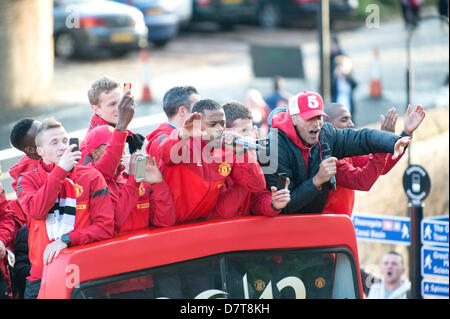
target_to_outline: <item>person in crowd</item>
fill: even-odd
[[[191,86],[176,86],[166,92],[163,98],[163,109],[168,119],[168,123],[162,123],[153,131],[146,136],[148,143],[146,147],[146,153],[154,157],[155,157],[158,162],[160,158],[159,151],[159,146],[166,137],[174,130],[181,127],[186,119],[191,113],[193,105],[200,100],[200,96],[197,90]]]
[[[256,215],[277,216],[290,200],[290,194],[287,188],[289,184],[289,178],[286,182],[286,187],[282,189],[278,189],[272,185],[270,192],[266,189],[256,192],[251,192],[239,185],[235,184],[230,178],[226,183],[227,190],[220,196],[214,212],[213,217],[227,218],[244,216],[252,214]],[[230,102],[223,105],[226,119],[226,128],[239,134],[243,140],[254,143],[257,137],[257,130],[252,121],[252,113],[246,106],[238,102]],[[244,151],[251,152],[253,157],[257,156],[255,150],[249,149]]]
[[[13,180],[11,184],[17,195],[17,180],[21,174],[33,170],[37,167],[40,157],[37,153],[35,141],[37,130],[41,122],[27,117],[16,122],[13,126],[10,133],[10,141],[11,145],[26,154],[15,165],[10,168],[9,173]],[[14,215],[15,222],[14,249],[15,261],[13,269],[13,283],[14,291],[19,298],[24,298],[26,279],[29,275],[31,264],[28,255],[28,233],[26,216],[17,198],[9,201],[9,205]]]
[[[11,250],[15,231],[15,222],[13,214],[9,207],[4,190],[0,182],[0,299],[6,299],[11,297],[12,293],[11,278],[9,269],[8,254],[7,248],[9,247]],[[1,175],[1,164],[0,166],[0,177]]]
[[[26,172],[31,171],[36,168],[40,157],[37,153],[36,149],[35,140],[37,129],[42,122],[28,118],[24,118],[16,122],[13,126],[10,133],[10,142],[13,147],[25,153],[25,155],[13,166],[9,170],[9,174],[13,180],[11,184],[17,195],[17,180],[20,174]],[[17,199],[15,199],[10,201],[10,207],[14,213],[14,215],[17,225],[17,230],[26,223],[26,217],[21,206]]]
[[[402,14],[406,28],[410,30],[414,30],[418,25],[420,21],[420,12],[424,1],[422,0],[401,0],[401,4]]]
[[[287,93],[285,93],[284,88],[284,79],[280,76],[275,76],[272,80],[273,88],[273,92],[268,96],[264,98],[264,100],[272,112],[276,107],[283,105],[287,105],[288,103],[289,97]]]
[[[334,72],[336,66],[335,63],[335,58],[338,56],[347,56],[346,54],[341,47],[338,37],[335,35],[331,35],[330,40],[330,81],[332,81]],[[330,82],[330,87],[332,86],[332,82]]]
[[[127,91],[123,96],[118,108],[118,120],[115,128],[107,125],[102,125],[94,128],[85,136],[86,154],[90,160],[89,166],[95,167],[101,172],[107,183],[113,202],[115,215],[115,229],[118,234],[133,230],[145,228],[151,224],[157,226],[169,226],[175,223],[175,214],[172,197],[168,187],[163,179],[155,158],[147,158],[146,173],[142,183],[135,181],[135,168],[137,157],[142,156],[136,153],[131,156],[128,174],[124,172],[125,167],[121,163],[127,136],[127,128],[134,115],[134,100]]]
[[[368,129],[357,130],[351,129],[338,130],[329,123],[323,122],[323,116],[327,116],[323,109],[323,101],[320,95],[314,92],[303,91],[290,99],[289,107],[286,112],[275,115],[272,120],[272,129],[269,135],[269,153],[270,163],[277,163],[276,171],[265,174],[268,189],[277,183],[278,173],[286,173],[290,180],[289,188],[291,196],[291,200],[282,212],[287,214],[304,213],[320,213],[325,206],[330,188],[330,180],[336,173],[336,167],[338,159],[351,156],[379,153],[394,153],[393,160],[400,156],[410,140],[410,136],[402,138],[390,132]],[[271,143],[277,143],[277,153],[271,151]],[[322,154],[323,146],[328,146],[330,154]],[[267,163],[262,163],[263,170]]]
[[[111,238],[114,232],[114,215],[112,202],[107,185],[100,172],[93,168],[76,165],[81,157],[81,152],[77,151],[73,152],[76,144],[68,145],[68,136],[62,124],[50,117],[42,121],[37,131],[35,140],[37,153],[41,157],[35,170],[21,174],[17,182],[18,196],[22,207],[28,218],[30,232],[28,240],[31,265],[30,275],[27,279],[24,298],[30,299],[38,297],[44,264],[50,263],[65,248]]]
[[[260,130],[260,135],[264,137],[267,133],[268,128],[266,124],[268,116],[271,111],[269,107],[266,103],[261,94],[257,89],[251,88],[246,92],[245,101],[245,105],[251,110],[253,118],[253,122]]]
[[[354,100],[354,91],[357,87],[357,83],[352,74],[352,62],[350,58],[344,55],[340,55],[335,57],[334,62],[334,67],[332,76],[331,91],[331,101],[346,106],[349,110],[353,117],[353,122],[356,115],[356,104]]]
[[[123,93],[122,89],[117,81],[107,77],[103,77],[95,81],[94,81],[88,91],[88,97],[93,113],[88,128],[88,132],[96,126],[105,125],[109,125],[113,127],[116,125],[118,116],[118,108],[119,102]],[[132,154],[141,149],[145,140],[145,137],[136,133],[136,134],[128,130],[127,141],[130,154]],[[81,164],[85,164],[85,147],[84,143],[80,143],[80,150],[82,153],[82,157]]]
[[[382,257],[380,268],[383,278],[381,281],[376,282],[370,287],[367,299],[407,299],[411,288],[411,282],[402,278],[405,273],[405,267],[402,255],[394,251],[390,251]]]
[[[160,146],[161,160],[160,164],[162,173],[170,188],[175,205],[177,222],[192,220],[208,216],[215,207],[223,186],[227,177],[248,191],[257,192],[265,189],[265,181],[260,167],[255,158],[247,153],[237,155],[243,150],[233,146],[233,141],[241,136],[231,131],[225,131],[225,114],[221,105],[214,100],[206,99],[197,102],[192,109],[192,114],[188,117],[180,128],[173,131],[164,140]]]
[[[403,153],[393,161],[392,154],[378,153],[369,155],[349,157],[341,159],[337,162],[336,183],[336,190],[329,192],[327,203],[322,213],[329,213],[346,214],[351,217],[353,209],[355,194],[355,190],[368,191],[376,181],[380,175],[384,175],[388,173],[402,157]],[[325,120],[338,129],[350,128],[354,128],[351,115],[346,107],[340,104],[330,103],[325,106],[325,111],[328,116]],[[425,117],[426,114],[421,104],[413,111],[410,105],[405,113],[404,122],[404,128],[400,136],[412,136],[413,132],[417,129]],[[391,108],[385,116],[381,116],[381,130],[387,131],[395,133],[395,127],[398,116],[395,108]]]

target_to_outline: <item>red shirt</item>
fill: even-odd
[[[0,240],[5,244],[3,245],[8,246],[12,243],[15,233],[15,223],[13,213],[10,208],[4,191],[0,183]]]
[[[9,169],[9,173],[13,180],[11,184],[17,195],[17,180],[22,173],[31,171],[37,167],[39,160],[32,159],[26,155],[19,160],[19,162]],[[18,200],[17,199],[9,201],[9,208],[13,211],[14,217],[17,223],[16,231],[17,233],[18,229],[26,223],[26,216]],[[29,226],[27,223],[27,228]]]
[[[41,279],[43,267],[43,253],[46,247],[50,242],[48,238],[45,221],[48,213],[56,201],[63,186],[64,181],[68,174],[65,170],[58,166],[46,165],[42,164],[42,169],[47,172],[46,179],[36,170],[22,174],[17,183],[19,199],[23,208],[29,219],[29,257],[32,265],[29,280]],[[77,166],[71,176],[75,186],[76,194],[76,213],[74,230],[68,234],[71,239],[72,246],[86,244],[92,242],[112,238],[114,229],[114,213],[110,195],[105,181],[100,172],[90,167]]]
[[[165,181],[151,186],[145,183],[140,183],[136,182],[133,175],[128,175],[117,171],[123,152],[127,136],[127,132],[123,132],[114,130],[111,138],[106,147],[105,152],[95,165],[93,162],[88,164],[101,172],[105,179],[111,194],[115,215],[115,229],[117,233],[122,233],[128,231],[145,228],[150,224],[161,227],[174,225],[175,221],[175,212],[172,197],[168,187]]]
[[[179,130],[175,130],[161,143],[160,148],[161,161],[160,165],[164,178],[169,186],[173,197],[176,213],[176,221],[181,222],[208,216],[215,207],[225,181],[228,176],[237,184],[251,192],[258,192],[265,189],[265,179],[258,162],[246,153],[239,157],[224,148],[220,149],[219,154],[205,151],[207,144],[199,138],[183,141],[178,138]]]
[[[272,193],[266,189],[264,189],[258,192],[250,192],[243,187],[227,179],[226,184],[226,189],[223,190],[218,199],[216,206],[210,216],[210,218],[228,218],[246,216],[250,215],[251,213],[255,215],[274,216],[278,215],[281,211],[276,210],[272,208]]]
[[[148,143],[146,147],[146,153],[150,155],[155,158],[158,163],[160,160],[160,151],[159,149],[160,145],[167,136],[169,136],[172,131],[175,130],[175,127],[167,123],[161,123],[156,129],[146,136]]]
[[[399,160],[403,154],[395,160],[392,160],[392,154],[380,153],[341,159],[337,162],[336,184],[336,191],[330,190],[325,208],[321,213],[344,214],[351,216],[353,211],[355,196],[355,190],[365,191],[369,191],[380,175],[388,173]]]

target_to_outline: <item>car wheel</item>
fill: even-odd
[[[168,39],[163,39],[165,40],[152,40],[153,45],[160,48],[165,47],[169,41]]]
[[[76,42],[72,35],[68,33],[62,33],[57,36],[55,40],[54,47],[56,56],[64,58],[71,58],[75,56],[77,50],[76,47]]]
[[[265,3],[260,9],[258,15],[258,21],[260,25],[261,26],[265,28],[273,28],[279,26],[281,21],[281,14],[279,9],[278,6],[272,3]]]
[[[120,58],[125,56],[126,54],[127,56],[128,51],[126,50],[115,49],[117,50],[112,50],[111,53],[113,57]]]

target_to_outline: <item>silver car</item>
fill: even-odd
[[[131,6],[111,1],[101,0],[54,0],[53,17],[54,15],[54,39],[55,55],[65,58],[71,58],[77,56],[81,56],[100,51],[109,51],[115,56],[122,56],[131,51],[146,47],[148,30],[145,24],[143,14],[137,9]]]

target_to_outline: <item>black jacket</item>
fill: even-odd
[[[288,124],[289,118],[281,127],[273,126],[278,128],[278,132],[270,130],[267,150],[268,156],[263,162],[259,156],[261,166],[265,174],[266,185],[269,190],[271,186],[276,186],[278,173],[285,172],[290,180],[289,189],[291,193],[291,200],[282,212],[286,214],[307,213],[321,213],[327,201],[329,188],[325,183],[321,190],[317,189],[312,182],[312,178],[317,174],[322,157],[321,146],[325,142],[329,144],[331,155],[340,158],[377,153],[393,153],[394,146],[399,137],[392,133],[378,130],[368,129],[357,130],[353,129],[337,129],[329,123],[324,124],[319,136],[319,142],[307,151],[309,156],[308,170],[301,150],[291,138],[299,138],[296,134],[291,122],[290,135],[296,135],[290,138],[284,131],[290,131],[282,126]],[[278,147],[271,147],[275,142]],[[266,169],[272,168],[271,173]]]
[[[16,236],[14,249],[15,259],[13,282],[20,298],[24,298],[25,285],[26,281],[26,277],[30,275],[30,270],[31,266],[30,261],[28,255],[29,248],[28,247],[28,232],[24,224],[18,231]]]

